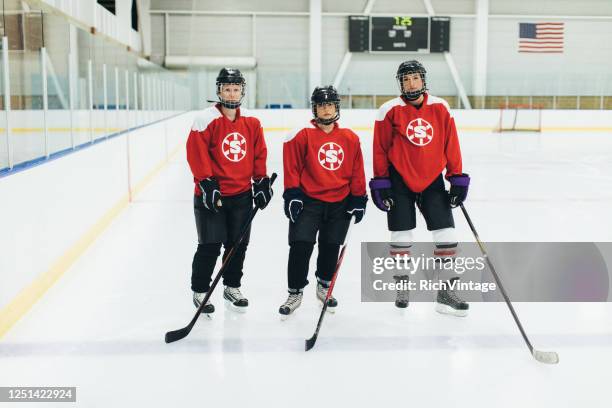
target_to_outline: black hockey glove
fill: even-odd
[[[294,223],[296,222],[303,209],[304,205],[303,201],[305,196],[300,188],[290,188],[285,191],[283,195],[284,203],[284,208],[285,214],[290,221]]]
[[[451,185],[449,195],[451,207],[455,208],[465,201],[467,197],[468,190],[470,182],[470,178],[468,174],[463,173],[456,175],[450,176],[449,179]]]
[[[258,180],[254,180],[253,185],[253,198],[255,206],[260,209],[264,209],[270,201],[273,195],[273,191],[271,187],[271,182],[270,178],[266,176]]]
[[[361,221],[365,214],[366,204],[368,199],[367,195],[361,196],[356,196],[350,195],[347,203],[346,212],[350,217],[354,216],[356,225]]]
[[[220,188],[218,183],[216,179],[212,178],[209,178],[202,180],[198,183],[201,191],[203,192],[202,198],[205,208],[215,213],[217,213],[221,207],[221,197]]]

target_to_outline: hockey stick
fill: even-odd
[[[541,351],[534,348],[527,336],[517,315],[496,271],[489,257],[463,204],[461,202],[460,207],[466,219],[482,253],[490,269],[499,288],[519,330],[530,352],[537,361],[549,364],[556,364],[560,361],[557,353],[553,351]]]
[[[242,243],[253,220],[259,209],[258,207],[254,207],[251,211],[248,218],[243,227],[238,240],[231,249],[225,258],[220,269],[212,283],[204,299],[198,308],[194,317],[186,327],[176,330],[167,332],[165,336],[165,342],[168,343],[174,342],[182,339],[188,335],[193,328],[200,315],[203,308],[206,304],[228,265],[232,259],[237,247]],[[277,173],[273,173],[270,179],[271,186],[277,177]]]
[[[343,260],[348,241],[350,230],[353,224],[351,216],[351,222],[349,225],[345,239],[345,241],[341,249],[336,266],[330,285],[328,289],[324,304],[313,336],[305,341],[305,352],[313,348],[317,339],[322,323],[324,317],[328,306],[328,301],[331,296],[334,287],[338,272]]]

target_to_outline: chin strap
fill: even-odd
[[[324,125],[330,125],[337,121],[339,119],[336,119],[322,120],[317,118],[315,119],[316,123]]]
[[[233,106],[228,106],[226,105],[227,103],[220,100],[207,100],[207,102],[212,103],[219,103],[223,106],[229,109],[236,109],[240,107],[241,106],[241,102],[242,101],[234,103],[237,105]]]

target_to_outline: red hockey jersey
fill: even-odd
[[[373,164],[374,176],[387,177],[389,165],[393,165],[402,177],[407,186],[414,192],[422,192],[446,167],[446,177],[462,173],[462,158],[455,123],[446,100],[425,93],[422,107],[418,108],[397,97],[383,104],[378,111],[374,129],[373,152]]]
[[[340,128],[336,122],[332,131],[328,134],[317,127],[313,120],[311,126],[289,133],[283,147],[284,181],[285,189],[298,187],[302,189],[307,196],[326,202],[337,202],[342,200],[350,194],[363,197],[366,193],[363,159],[359,138],[351,129]]]
[[[266,176],[266,166],[267,150],[262,128],[258,119],[249,115],[246,110],[237,109],[236,118],[233,122],[221,113],[220,103],[203,110],[195,119],[187,141],[187,159],[194,178],[196,195],[203,194],[196,183],[206,178],[213,177],[219,182],[222,195],[235,195],[251,189],[251,180]]]

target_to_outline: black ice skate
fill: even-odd
[[[407,308],[409,304],[409,291],[407,288],[409,280],[409,275],[395,275],[393,277],[398,287],[401,283],[405,288],[399,287],[396,290],[396,294],[395,307],[402,309]]]
[[[286,319],[290,315],[300,306],[302,301],[303,295],[302,291],[292,293],[290,291],[287,299],[284,304],[280,306],[279,311],[281,315],[281,319]]]
[[[323,305],[325,301],[325,300],[327,296],[328,288],[330,287],[325,286],[320,282],[318,282],[317,285],[316,295],[319,300]],[[338,304],[337,300],[332,296],[328,299],[328,304],[327,311],[331,313],[334,313],[336,308]]]
[[[199,308],[202,302],[206,296],[207,292],[200,293],[194,292],[193,295],[193,302],[196,308]],[[201,314],[205,314],[208,315],[213,314],[215,310],[214,305],[210,303],[210,299],[201,310]]]
[[[225,286],[223,296],[225,300],[228,307],[233,310],[239,312],[246,312],[248,305],[248,301],[242,294],[239,288],[235,288],[227,286]]]
[[[444,289],[438,291],[437,299],[436,312],[462,317],[467,316],[469,308],[469,304],[460,298],[454,290],[450,289],[449,283],[450,284],[460,278],[455,277],[444,283],[443,284]]]

